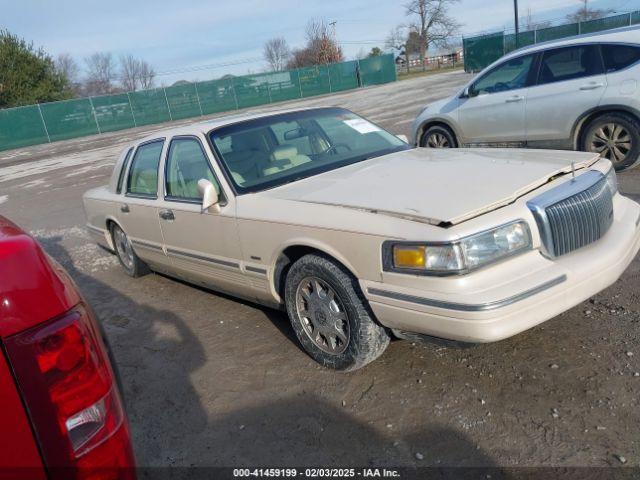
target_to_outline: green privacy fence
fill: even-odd
[[[268,104],[343,91],[396,81],[396,68],[393,54],[366,59],[279,72],[240,76],[133,92],[71,100],[0,110],[0,150],[4,150],[131,128]]]
[[[640,11],[636,11],[589,21],[555,26],[521,32],[519,34],[502,32],[466,38],[463,40],[465,67],[466,72],[475,72],[484,68],[507,53],[516,49],[542,42],[560,39],[581,34],[593,33],[610,29],[640,24]]]

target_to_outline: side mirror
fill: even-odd
[[[208,210],[212,207],[215,207],[215,211],[219,211],[219,197],[217,192],[213,184],[209,180],[205,179],[199,179],[197,186],[199,194],[202,196],[202,211]]]
[[[409,143],[409,141],[407,136],[402,134],[398,134],[400,135],[396,135],[396,137],[406,143]]]

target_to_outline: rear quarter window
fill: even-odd
[[[127,152],[124,160],[121,165],[117,184],[116,193],[120,194],[122,190],[122,186],[124,181],[125,175],[130,158],[134,148],[130,148]]]
[[[604,44],[601,46],[606,72],[608,73],[615,72],[626,68],[640,61],[640,47],[631,45],[610,45]]]

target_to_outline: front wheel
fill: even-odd
[[[377,323],[361,291],[357,281],[343,266],[324,256],[309,253],[294,263],[287,274],[285,288],[285,299],[288,315],[297,337],[303,347],[314,360],[326,367],[348,371],[360,368],[379,357],[389,344],[390,338],[385,328]]]
[[[454,134],[446,127],[439,125],[435,125],[426,129],[426,130],[421,138],[420,145],[421,147],[430,148],[457,148],[457,143]]]
[[[597,117],[587,125],[583,139],[582,150],[597,153],[611,161],[618,172],[630,168],[638,161],[640,154],[640,123],[631,116],[621,113],[611,113]]]

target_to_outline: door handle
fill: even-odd
[[[589,90],[593,90],[598,89],[604,87],[604,84],[602,83],[589,83],[591,84],[587,84],[580,87],[580,90],[584,90],[582,91]]]
[[[520,102],[524,100],[524,97],[518,95],[508,98],[506,101],[506,103],[515,103]]]
[[[122,204],[120,208],[121,212],[125,213],[129,213],[130,211],[130,209],[128,205],[126,204]]]
[[[161,210],[159,213],[160,218],[161,218],[168,221],[175,220],[175,218],[174,214],[172,210],[167,209],[165,210]]]

